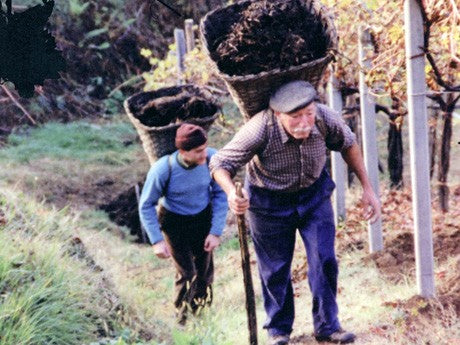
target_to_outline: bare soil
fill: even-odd
[[[449,308],[451,305],[460,316],[460,273],[460,217],[460,186],[451,187],[450,212],[443,214],[437,206],[437,197],[433,198],[432,220],[433,244],[435,263],[435,276],[437,295],[437,301],[431,301],[421,308],[420,296],[416,296],[407,301],[395,301],[399,306],[403,306],[408,310],[416,308],[419,312],[434,315],[439,308]],[[382,208],[383,212],[382,221],[384,225],[384,250],[367,255],[365,260],[374,262],[386,279],[396,283],[408,276],[415,278],[414,232],[412,213],[412,193],[408,188],[401,190],[384,190],[382,198]],[[359,209],[349,210],[349,217],[346,222],[345,229],[338,233],[338,251],[367,249],[367,231],[360,219]],[[441,271],[437,267],[449,267]]]
[[[138,242],[142,242],[143,238],[138,211],[138,204],[134,186],[124,191],[111,200],[104,204],[100,205],[100,209],[101,209],[108,213],[110,219],[117,224],[128,227],[130,230],[131,235],[136,236]],[[142,190],[143,182],[139,182],[138,184],[140,192]]]

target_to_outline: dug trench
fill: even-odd
[[[127,227],[136,242],[150,244],[149,240],[144,241],[145,236],[142,232],[138,210],[138,203],[135,185],[134,185],[121,192],[111,200],[104,204],[98,205],[99,209],[105,211],[113,222],[119,225]],[[226,224],[223,235],[224,239],[231,237],[235,235],[235,230],[236,218],[230,211],[227,216]],[[139,181],[137,184],[140,192],[142,190],[143,182]]]
[[[138,202],[136,192],[136,187],[132,186],[119,194],[113,199],[104,204],[100,205],[99,208],[107,213],[112,221],[119,225],[128,227],[131,235],[135,236],[135,241],[140,243],[144,242],[138,211]],[[142,190],[143,182],[139,181],[137,184],[140,192]]]

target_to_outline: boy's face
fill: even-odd
[[[184,160],[187,164],[194,165],[206,164],[207,152],[207,143],[206,143],[202,145],[188,151],[187,151],[180,149],[179,151]]]

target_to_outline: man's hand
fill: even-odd
[[[368,188],[370,189],[365,189],[363,192],[362,198],[363,212],[364,218],[372,223],[376,222],[379,218],[381,215],[381,208],[380,203],[378,199],[372,189]]]
[[[210,252],[220,245],[220,237],[212,234],[210,234],[206,237],[204,245],[204,249],[206,252]]]
[[[249,208],[249,199],[248,194],[244,188],[242,188],[242,191],[243,197],[239,197],[236,193],[236,189],[233,189],[227,196],[229,207],[236,215],[240,215],[245,213],[244,212]]]
[[[153,248],[155,255],[159,258],[166,259],[164,258],[169,258],[171,255],[170,251],[168,246],[164,240],[163,240],[153,244]]]
[[[354,143],[353,145],[341,152],[345,161],[351,169],[358,177],[363,188],[362,202],[364,218],[372,223],[378,220],[381,214],[381,210],[380,203],[378,199],[373,190],[366,171],[360,149],[358,144]]]
[[[249,199],[248,194],[245,189],[242,188],[243,197],[236,196],[236,189],[229,172],[224,169],[218,169],[213,173],[213,177],[218,184],[220,185],[227,195],[228,204],[230,209],[237,215],[243,214],[249,207]]]

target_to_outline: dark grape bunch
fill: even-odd
[[[59,72],[65,70],[65,61],[56,48],[56,43],[54,38],[46,28],[47,21],[51,14],[54,6],[54,0],[42,0],[44,5],[37,5],[19,13],[12,13],[11,8],[11,0],[6,0],[6,11],[5,13],[0,5],[0,79],[2,82],[9,81],[13,83],[18,92],[21,97],[32,97],[34,92],[34,85],[43,85],[45,79],[59,79]]]
[[[298,0],[286,1],[282,0],[243,2],[239,17],[230,28],[229,32],[225,33],[213,43],[213,48],[216,52],[215,57],[220,70],[229,75],[241,75],[254,74],[278,68],[286,68],[299,65],[325,56],[329,41],[320,19],[308,10],[304,1]]]

